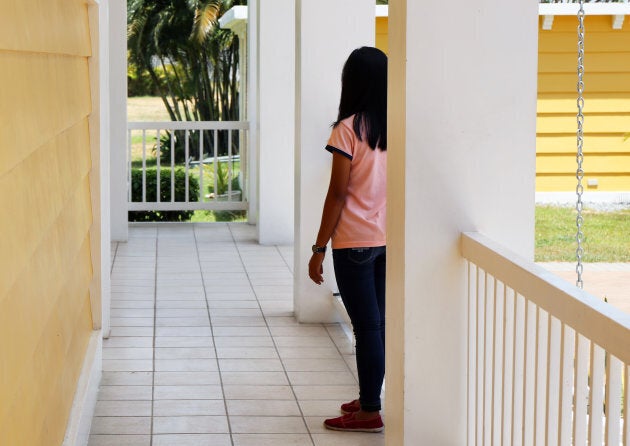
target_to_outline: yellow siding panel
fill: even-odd
[[[589,91],[585,98],[586,101],[585,108],[586,113],[630,113],[630,91],[619,93],[612,95],[608,93],[594,93]],[[577,114],[576,92],[570,93],[540,93],[538,96],[537,109],[539,114],[549,114],[553,113],[568,114]]]
[[[88,64],[85,58],[49,55],[27,55],[20,53],[0,52],[0,83],[3,87],[0,91],[0,134],[5,150],[0,150],[0,176],[57,135],[76,124],[89,115],[91,108],[90,90]]]
[[[588,73],[616,73],[614,72],[626,73],[630,72],[630,48],[627,52],[611,53],[589,53],[585,60],[585,65],[588,69]],[[539,59],[540,73],[560,73],[575,72],[577,61],[576,49],[569,53],[543,53],[539,54]],[[587,81],[589,76],[586,76]]]
[[[14,51],[79,55],[84,56],[90,56],[90,40],[86,0],[1,0],[0,5],[0,50],[9,50]]]
[[[583,169],[586,173],[593,174],[606,174],[625,173],[630,175],[630,153],[613,155],[609,154],[604,155],[585,152],[584,157]],[[554,174],[575,171],[576,167],[576,156],[573,154],[569,155],[537,156],[536,172],[540,174]]]
[[[630,139],[621,134],[590,134],[586,133],[584,139],[584,149],[586,154],[603,153],[630,153]],[[577,150],[577,139],[575,134],[559,134],[555,135],[547,134],[537,136],[536,150],[538,154],[567,153],[575,154]]]
[[[92,221],[90,181],[91,153],[88,119],[91,112],[90,83],[87,57],[91,54],[88,12],[85,0],[1,0],[0,6],[0,136],[3,146],[0,152],[0,231],[4,236],[0,252],[0,445],[49,446],[62,443],[92,326],[89,292],[93,279],[90,230]]]
[[[630,175],[622,175],[585,175],[583,182],[586,191],[626,191],[630,190]],[[536,180],[536,191],[569,191],[574,192],[576,187],[576,181],[575,174],[572,175],[568,173],[563,175],[537,175]],[[588,179],[597,179],[599,183],[597,187],[586,187]]]
[[[621,133],[630,132],[630,113],[628,114],[612,114],[602,115],[604,114],[593,115],[585,114],[584,129],[585,132],[601,133]],[[575,133],[577,128],[576,115],[541,115],[539,114],[537,118],[537,125],[536,130],[538,134],[547,133]]]
[[[10,369],[0,371],[0,394],[4,401],[13,401],[8,397],[14,392],[16,383],[24,373],[42,359],[36,352],[37,344],[42,341],[52,343],[68,341],[58,336],[43,336],[43,330],[59,310],[72,315],[71,309],[77,307],[77,298],[82,298],[88,289],[75,291],[72,295],[60,292],[73,280],[77,280],[84,276],[80,271],[86,271],[91,276],[88,230],[91,220],[85,210],[89,208],[90,200],[87,177],[71,201],[59,217],[38,250],[33,255],[34,261],[23,271],[21,276],[0,303],[0,327],[12,336],[0,336],[0,349],[3,353],[3,360],[12,365]],[[82,321],[74,320],[66,329],[72,330],[74,325]],[[31,383],[34,387],[44,378],[40,375],[40,380]],[[65,356],[61,355],[56,360],[63,361]],[[46,369],[36,368],[44,374]],[[42,327],[35,331],[33,327]],[[0,421],[4,415],[0,413]]]
[[[0,255],[0,304],[6,292],[16,279],[22,270],[31,260],[33,253],[53,222],[66,204],[74,190],[87,175],[90,167],[89,138],[87,120],[86,119],[55,138],[9,172],[0,176],[0,209],[5,210],[0,216],[0,230],[4,234],[12,234],[3,244],[4,255]]]
[[[388,55],[388,17],[377,17],[375,23],[375,46],[381,50]]]
[[[585,41],[585,45],[586,57],[590,54],[599,52],[608,53],[627,52],[630,47],[630,33],[625,30],[613,30],[611,26],[608,32],[591,32],[586,28]],[[553,31],[549,34],[541,31],[539,34],[539,53],[564,53],[577,52],[577,35],[576,27],[573,31],[567,32],[557,32]]]
[[[593,92],[604,93],[624,93],[628,91],[630,82],[630,73],[594,73],[590,72],[584,76],[585,88],[585,96]],[[538,93],[567,93],[571,92],[577,95],[576,90],[577,75],[573,73],[543,73],[538,75]]]
[[[630,190],[630,176],[628,169],[630,158],[630,30],[627,16],[623,30],[613,30],[611,16],[587,16],[585,24],[585,107],[584,138],[585,168],[588,174],[598,175],[599,186],[588,190],[616,191]],[[537,191],[575,191],[575,162],[577,122],[576,87],[577,76],[576,72],[577,56],[576,18],[555,16],[552,31],[539,30],[539,57],[537,139]],[[564,156],[547,156],[552,154],[564,154]]]

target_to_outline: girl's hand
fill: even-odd
[[[319,285],[324,282],[323,275],[322,277],[323,271],[323,266],[322,266],[325,255],[324,253],[313,253],[313,254],[309,262],[309,276],[313,282]]]

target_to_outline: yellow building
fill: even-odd
[[[626,15],[603,14],[599,15],[587,15],[585,22],[586,34],[585,55],[585,95],[584,185],[586,191],[630,191],[630,18]],[[574,192],[576,185],[576,120],[577,20],[572,10],[563,15],[549,16],[541,15],[539,27],[539,47],[536,164],[536,191],[541,192]],[[385,8],[376,18],[376,45],[387,53],[387,12]],[[571,5],[543,5],[557,8]],[[628,7],[622,4],[614,4],[613,7]],[[612,5],[588,5],[608,7]]]
[[[584,149],[585,191],[630,191],[630,21],[627,16],[617,22],[618,29],[614,28],[615,17],[608,15],[588,15],[585,20],[585,98]],[[576,182],[576,72],[577,68],[576,47],[576,18],[572,16],[555,16],[552,24],[545,25],[545,17],[540,17],[539,38],[538,95],[537,120],[537,191],[574,191]]]
[[[98,112],[92,113],[97,98],[93,93],[97,80],[91,49],[90,7],[85,0],[7,0],[0,3],[0,132],[2,143],[0,151],[0,231],[2,243],[0,251],[0,444],[10,446],[57,446],[63,442],[77,390],[85,359],[91,344],[100,342],[95,328],[100,325],[100,251],[98,165]]]

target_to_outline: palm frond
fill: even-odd
[[[206,38],[215,25],[220,14],[221,4],[221,0],[209,0],[198,6],[195,10],[195,14],[191,38],[198,43],[201,44]]]

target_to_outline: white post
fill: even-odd
[[[258,63],[256,73],[258,80],[257,128],[258,140],[258,236],[260,244],[293,244],[294,218],[294,178],[295,72],[295,3],[284,0],[266,0],[258,12],[258,48]]]
[[[109,45],[110,115],[110,139],[111,149],[110,153],[111,179],[111,239],[117,241],[126,241],[128,237],[127,188],[127,164],[126,160],[127,144],[127,35],[127,13],[126,0],[110,0],[109,5]]]
[[[93,170],[99,169],[91,174],[91,184],[92,194],[99,193],[99,201],[93,199],[93,232],[100,234],[98,247],[93,245],[93,258],[95,253],[100,254],[99,271],[95,271],[94,276],[100,279],[96,281],[100,288],[98,292],[100,298],[99,302],[93,301],[92,317],[95,329],[101,329],[104,337],[109,337],[110,324],[111,282],[110,278],[111,258],[110,184],[110,126],[109,103],[110,99],[109,78],[109,20],[108,3],[95,0],[88,7],[91,37],[92,55],[89,59],[92,105],[92,112],[90,116],[90,133],[92,149]],[[100,308],[93,308],[96,304]]]
[[[256,224],[258,220],[258,149],[257,145],[258,137],[258,118],[257,114],[258,92],[258,78],[256,71],[258,64],[258,33],[257,29],[258,23],[258,13],[259,5],[258,0],[249,0],[247,7],[248,11],[247,30],[247,67],[246,72],[247,118],[249,125],[249,142],[247,156],[247,165],[249,174],[248,183],[248,190],[247,194],[249,207],[248,220],[249,224]]]
[[[529,0],[472,2],[465,0],[442,2],[418,2],[414,0],[390,0],[389,25],[388,214],[386,437],[387,445],[466,445],[467,304],[466,267],[458,249],[461,231],[479,231],[526,257],[533,258],[538,3]]]
[[[375,6],[373,2],[361,0],[296,0],[296,77],[295,178],[294,306],[297,319],[302,322],[325,322],[337,320],[332,304],[331,291],[335,286],[331,275],[332,265],[329,254],[324,265],[326,282],[320,286],[313,284],[308,277],[308,263],[319,226],[323,204],[330,177],[331,155],[324,149],[331,130],[331,123],[336,119],[339,105],[341,71],[344,63],[352,50],[361,46],[373,46],[375,37]]]

